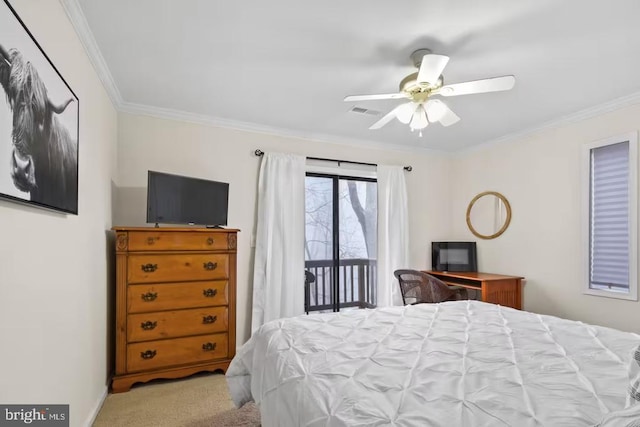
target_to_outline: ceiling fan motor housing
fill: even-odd
[[[407,76],[400,82],[399,89],[402,92],[406,93],[412,97],[420,94],[424,94],[428,97],[433,91],[438,89],[442,87],[444,83],[443,76],[440,76],[435,84],[427,83],[426,82],[422,83],[417,83],[418,71]]]

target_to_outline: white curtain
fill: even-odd
[[[378,194],[378,282],[377,286],[378,294],[377,306],[382,307],[396,305],[402,305],[402,299],[398,283],[393,274],[396,269],[409,268],[409,253],[408,207],[404,168],[400,166],[392,166],[378,165],[377,170]]]
[[[275,153],[265,153],[262,159],[259,176],[258,191],[258,214],[257,221],[253,289],[252,332],[268,321],[284,317],[290,317],[304,313],[304,274],[305,178],[305,157],[296,155]]]

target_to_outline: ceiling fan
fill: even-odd
[[[515,83],[515,77],[510,75],[445,85],[442,73],[449,60],[449,56],[434,54],[428,49],[419,49],[411,54],[411,58],[418,71],[407,76],[400,82],[399,93],[368,95],[353,95],[343,98],[346,102],[392,99],[408,99],[409,101],[397,106],[368,129],[379,129],[396,118],[401,122],[409,125],[412,131],[421,130],[427,127],[430,123],[439,122],[444,126],[449,126],[457,123],[460,119],[446,104],[439,99],[432,99],[436,95],[446,97],[508,90],[512,89]]]

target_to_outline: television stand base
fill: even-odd
[[[217,225],[206,225],[206,228],[209,229],[224,229],[224,227]]]

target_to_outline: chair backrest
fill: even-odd
[[[314,274],[306,270],[305,271],[305,284],[309,284],[314,283],[316,279]]]
[[[305,308],[305,312],[308,314],[309,313],[310,299],[310,285],[316,281],[316,278],[314,274],[306,270],[305,271],[305,282],[304,286],[305,294],[305,300],[304,304]]]
[[[451,290],[444,282],[426,273],[416,270],[405,269],[395,270],[394,275],[398,280],[404,304],[427,303],[437,303],[448,300],[455,294],[455,291]]]

